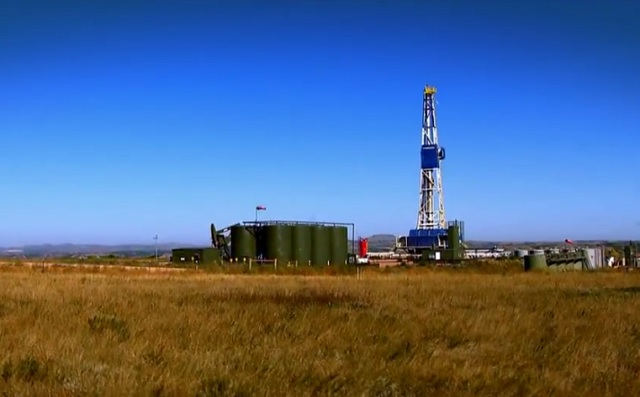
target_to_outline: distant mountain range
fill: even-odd
[[[130,256],[141,256],[154,255],[157,247],[153,244],[136,244],[114,245],[84,244],[43,244],[41,245],[30,245],[15,247],[0,248],[0,256],[15,256],[19,255],[30,256],[56,256],[79,255],[107,255]],[[199,245],[191,244],[169,243],[162,243],[157,246],[159,255],[170,253],[173,248],[182,247],[194,247]]]
[[[101,245],[97,244],[42,244],[40,245],[29,245],[18,247],[0,247],[0,257],[15,256],[39,257],[46,256],[91,255],[145,256],[154,255],[156,246],[152,244]],[[465,245],[471,249],[484,249],[496,246],[507,249],[518,248],[528,249],[542,246],[547,247],[560,247],[565,243],[554,241],[545,242],[537,241],[514,242],[502,241],[466,241]],[[395,236],[390,234],[377,234],[368,237],[369,252],[384,252],[393,249],[395,242]],[[204,246],[208,244],[170,243],[158,243],[158,251],[159,255],[169,254],[172,249],[180,247],[195,247]],[[620,246],[625,245],[629,241],[575,241],[574,244],[585,246],[594,246],[605,245]],[[357,253],[358,245],[357,241],[349,245],[354,247]]]

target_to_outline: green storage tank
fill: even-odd
[[[312,238],[311,261],[312,265],[326,265],[331,259],[331,234],[330,236],[331,229],[328,227],[320,225],[311,226],[311,240]]]
[[[346,265],[348,258],[348,231],[347,227],[343,226],[334,226],[329,228],[331,237],[331,256],[330,260],[331,264],[336,265]]]
[[[546,258],[544,254],[536,254],[532,255],[528,255],[524,257],[524,271],[532,271],[549,270],[546,262]]]
[[[447,239],[448,247],[452,252],[451,259],[459,259],[463,254],[460,248],[460,234],[458,225],[452,225],[448,227],[447,235]]]
[[[291,232],[292,236],[292,240],[291,244],[292,248],[292,262],[296,263],[299,265],[310,265],[312,254],[312,227],[309,225],[300,224],[292,226]]]
[[[231,254],[232,258],[240,259],[245,258],[255,258],[257,254],[256,251],[256,237],[254,232],[249,228],[242,225],[233,225],[230,230],[231,238]]]
[[[277,260],[278,264],[285,265],[291,261],[292,254],[291,250],[292,230],[292,225],[276,224],[274,225],[268,225],[264,227],[263,232],[265,253],[266,259],[273,260]]]
[[[633,266],[635,265],[634,260],[633,250],[631,245],[628,245],[624,247],[624,255],[625,265],[628,266]]]

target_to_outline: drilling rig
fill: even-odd
[[[463,223],[459,221],[447,222],[446,220],[441,166],[445,156],[445,149],[439,143],[435,106],[435,95],[437,91],[435,87],[426,85],[423,91],[423,103],[420,160],[420,180],[419,205],[416,228],[409,231],[409,235],[397,238],[396,250],[401,250],[413,254],[422,253],[426,250],[435,259],[440,259],[442,253],[446,253],[443,259],[449,258],[456,259],[461,256],[460,246],[464,238]]]

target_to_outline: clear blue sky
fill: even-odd
[[[275,1],[268,7],[247,1],[3,1],[0,10],[0,171],[0,246],[36,243],[153,243],[152,236],[159,233],[161,241],[207,242],[210,221],[221,227],[242,220],[252,220],[256,204],[268,206],[264,218],[356,222],[358,235],[405,233],[415,226],[418,204],[419,153],[422,88],[426,83],[437,86],[439,137],[447,152],[443,173],[447,219],[464,219],[469,239],[640,238],[640,109],[640,3],[590,1],[391,1],[365,2]]]

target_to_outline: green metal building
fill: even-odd
[[[207,265],[220,264],[222,260],[219,250],[212,247],[205,247],[203,248],[177,248],[172,250],[171,261],[173,264],[180,265]]]

